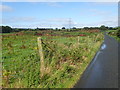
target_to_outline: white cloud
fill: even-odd
[[[64,26],[67,27],[69,27],[69,18],[54,18],[44,19],[40,19],[33,17],[11,17],[7,18],[3,18],[2,23],[3,24],[9,25],[7,24],[12,25],[24,27],[26,26],[27,27],[39,27],[37,26],[42,27],[53,27],[54,28],[59,27],[60,28]],[[75,26],[75,24],[73,20],[72,19],[70,25],[71,23],[71,27]]]
[[[99,26],[103,25],[113,27],[118,26],[118,20],[116,19],[108,19],[110,20],[106,20],[95,22],[86,24],[86,26]],[[85,24],[84,23],[84,25],[85,25]]]
[[[108,16],[106,17],[106,16],[101,19],[97,21],[93,21],[89,22],[85,21],[87,22],[74,22],[73,20],[72,26],[81,27],[97,27],[98,25],[98,27],[102,25],[109,26],[113,27],[118,26],[118,17],[116,16]]]
[[[59,23],[63,22],[61,23],[65,22],[68,22],[69,18],[48,18],[50,19],[45,19],[45,21],[50,22],[61,22]]]
[[[6,5],[0,5],[0,12],[4,11],[2,12],[6,11],[10,11],[14,10],[10,7]]]
[[[2,19],[3,24],[7,24],[16,23],[21,23],[32,22],[36,22],[37,21],[36,18],[32,17],[16,17],[4,18],[3,16],[3,21]],[[12,19],[11,20],[11,18],[12,18]]]
[[[93,8],[91,9],[87,9],[83,11],[82,9],[81,12],[78,14],[81,16],[88,16],[86,17],[90,16],[94,17],[93,16],[100,18],[98,17],[105,18],[103,17],[107,18],[105,17],[110,17],[114,15],[117,15],[118,13],[117,9],[118,8],[114,9],[114,12],[109,10],[106,10],[102,9],[104,10],[98,9]]]
[[[41,4],[50,6],[51,7],[62,7],[62,5],[61,5],[57,2],[42,2]],[[34,4],[38,5],[37,4],[41,2],[32,2],[36,0],[32,0],[30,1],[33,1],[28,3]],[[28,1],[29,1],[29,0],[28,0]]]
[[[103,9],[103,11],[95,9],[91,9],[88,11],[92,13],[89,14],[96,16],[106,16],[107,14],[107,16],[111,14],[113,12],[105,11]]]
[[[16,23],[20,22],[24,22],[22,23],[27,22],[33,22],[31,23],[35,22],[48,23],[61,23],[68,22],[69,18],[51,18],[45,19],[41,19],[34,17],[11,17],[7,18],[3,17],[3,23],[14,23],[18,22]],[[12,19],[11,20],[11,18],[12,18]]]
[[[76,25],[76,24],[72,19],[66,18],[52,18],[48,19],[45,19],[41,22],[45,22],[44,23],[40,25],[44,26],[44,24],[52,27],[60,27],[58,28],[65,26],[67,28],[69,28],[69,25],[72,27]]]
[[[119,2],[119,0],[0,0],[3,2]]]
[[[61,5],[56,2],[47,2],[43,4],[46,4],[53,7],[61,7]]]
[[[56,28],[60,28],[64,26],[67,28],[69,27],[69,25],[70,23],[70,26],[71,28],[75,26],[76,27],[86,27],[84,26],[90,27],[94,27],[103,25],[110,26],[117,26],[118,24],[118,22],[117,17],[110,17],[103,20],[89,23],[81,22],[82,23],[78,22],[75,22],[75,21],[71,19],[71,22],[69,23],[69,18],[54,18],[44,19],[40,19],[33,17],[10,17],[12,18],[3,19],[3,24],[9,25],[13,25],[13,27],[19,27],[23,28],[21,27],[32,28],[41,27],[45,28],[46,27],[51,28],[49,27]]]
[[[3,2],[14,2],[15,1],[16,2],[21,0],[0,0]]]

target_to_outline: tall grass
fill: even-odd
[[[42,43],[44,59],[44,66],[45,68],[44,72],[44,76],[41,78],[40,76],[42,72],[40,72],[41,65],[40,64],[40,58],[38,50],[37,41],[37,36],[32,35],[14,36],[7,36],[3,37],[3,54],[2,58],[3,70],[3,81],[2,83],[3,87],[16,88],[71,88],[77,81],[85,69],[92,59],[99,48],[102,42],[103,38],[103,34],[101,33],[90,34],[84,37],[79,37],[78,41],[78,36],[74,37],[53,36],[42,36]]]
[[[110,36],[114,38],[119,42],[120,42],[120,38],[117,36],[118,30],[109,30],[111,31],[107,31],[109,36]]]

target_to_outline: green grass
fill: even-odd
[[[11,32],[13,33],[0,33],[0,35],[6,35],[15,34],[15,32]]]
[[[120,42],[120,38],[119,38],[116,36],[111,36],[114,38],[119,42]]]
[[[117,35],[117,30],[111,30],[107,31],[109,33],[107,34],[114,38],[119,42],[120,42],[120,38],[118,37],[117,37],[116,33]],[[112,35],[112,33],[113,33],[113,34]]]
[[[83,37],[79,37],[79,43],[78,40],[78,36],[73,37],[53,36],[42,36],[43,45],[42,43],[45,65],[44,63],[45,69],[43,78],[39,76],[41,75],[40,68],[40,57],[38,52],[37,39],[38,36],[34,36],[34,32],[24,32],[27,34],[20,36],[4,36],[2,39],[3,42],[2,47],[2,54],[3,74],[3,84],[2,82],[3,87],[14,88],[70,88],[74,86],[74,85],[77,81],[86,68],[93,58],[95,54],[98,50],[103,40],[103,34],[101,33],[86,33],[87,36]],[[78,35],[84,32],[53,32],[52,34],[54,33],[64,35]]]

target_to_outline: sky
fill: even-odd
[[[2,4],[0,4],[0,12],[2,12],[2,20],[1,25],[6,25],[10,26],[14,28],[53,28],[60,28],[65,27],[67,28],[72,27],[79,27],[77,28],[86,27],[95,27],[99,26],[104,25],[112,27],[116,27],[118,24],[118,3],[116,2],[2,2]]]

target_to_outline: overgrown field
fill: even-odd
[[[108,35],[112,36],[114,38],[119,42],[120,42],[120,28],[117,30],[112,30],[108,31]]]
[[[53,31],[51,32],[23,32],[15,34],[7,35],[3,35],[2,42],[2,69],[3,67],[2,85],[3,87],[16,88],[70,88],[74,86],[74,85],[77,81],[88,65],[91,61],[98,50],[103,40],[103,35],[101,32],[95,31],[91,32],[91,31],[70,32]],[[45,68],[42,73],[40,70],[41,68],[40,61],[40,54],[38,48],[37,37],[41,37],[42,39],[42,46],[44,58],[44,66]],[[43,74],[43,76],[40,75]]]

